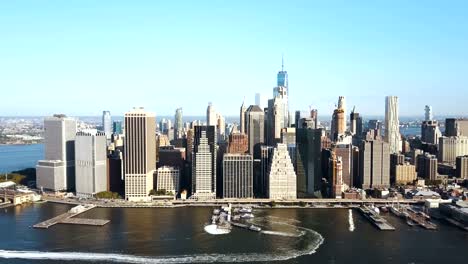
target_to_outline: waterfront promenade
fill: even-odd
[[[102,199],[80,200],[72,198],[65,198],[43,195],[43,200],[50,202],[75,205],[92,203],[98,207],[105,208],[166,208],[192,206],[217,206],[230,203],[234,205],[248,205],[254,207],[294,208],[302,207],[305,208],[354,208],[363,205],[375,205],[388,206],[394,203],[407,204],[421,204],[425,201],[406,199],[393,200],[391,199],[308,199],[281,200],[263,199],[224,199],[202,200],[168,200],[148,202],[131,202],[121,199]]]

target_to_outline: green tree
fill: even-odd
[[[114,192],[105,191],[101,192],[100,192],[95,195],[97,197],[95,198],[104,199],[120,199],[121,197],[118,193]]]

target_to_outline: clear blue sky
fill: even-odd
[[[209,101],[224,115],[236,115],[244,95],[247,103],[254,103],[254,92],[262,92],[270,97],[281,65],[281,53],[285,55],[285,67],[289,74],[291,110],[306,110],[310,104],[319,110],[319,115],[330,115],[338,96],[346,96],[349,110],[354,104],[363,115],[384,115],[384,95],[396,95],[400,97],[400,115],[422,115],[425,103],[433,106],[435,115],[460,115],[468,113],[468,1],[258,1],[103,1],[87,0],[45,1],[0,1],[0,88],[1,94],[0,115],[47,115],[59,112],[71,115],[98,115],[106,108],[114,115],[120,115],[134,106],[143,106],[159,115],[172,115],[177,107],[182,106],[186,115],[204,115]]]

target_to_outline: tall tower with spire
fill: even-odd
[[[282,60],[281,71],[278,72],[277,77],[277,86],[279,87],[281,86],[286,87],[286,91],[288,92],[288,75],[287,71],[284,70],[284,58],[282,55]]]
[[[245,96],[244,99],[240,109],[240,133],[246,133],[245,124],[245,113],[247,109],[246,110],[245,103]]]

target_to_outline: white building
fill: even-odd
[[[207,132],[205,131],[201,131],[201,136],[199,140],[199,144],[197,150],[197,152],[193,154],[192,175],[192,190],[193,194],[192,197],[198,199],[212,199],[216,198],[216,194],[214,186],[215,186],[213,175],[212,165],[213,159],[213,154],[208,143]]]
[[[36,187],[48,190],[57,191],[73,190],[75,187],[75,170],[74,166],[75,160],[74,146],[75,136],[77,129],[77,124],[75,119],[66,117],[65,115],[53,115],[55,116],[45,118],[44,123],[45,149],[45,160],[39,160],[36,167],[37,179]]]
[[[297,189],[296,181],[297,179],[291,159],[288,152],[287,145],[283,144],[278,144],[274,150],[270,168],[269,172],[269,176],[268,197],[271,199],[297,199]]]
[[[463,136],[445,137],[446,136],[439,138],[439,152],[438,161],[446,163],[455,163],[456,157],[461,156],[468,155],[468,137]]]
[[[180,172],[179,168],[166,166],[165,166],[158,168],[156,172],[156,190],[164,190],[167,192],[172,192],[175,196],[179,191]]]
[[[124,165],[123,163],[125,178],[125,199],[132,201],[149,201],[149,191],[153,188],[153,175],[156,168],[156,118],[154,113],[147,112],[142,108],[134,108],[132,111],[125,113],[125,127],[124,150]]]
[[[105,133],[94,131],[90,131],[86,132],[79,132],[76,134],[75,147],[75,161],[76,183],[76,195],[80,197],[91,197],[95,194],[107,190],[107,155],[106,150],[107,138]]]
[[[385,141],[389,143],[390,147],[390,153],[399,153],[401,150],[401,139],[399,129],[398,101],[398,96],[386,96],[385,113]]]
[[[102,120],[102,124],[103,130],[108,141],[109,140],[111,139],[112,131],[112,120],[111,116],[110,111],[103,111]]]
[[[207,125],[210,126],[217,126],[217,114],[215,109],[211,102],[208,104],[207,111]]]

